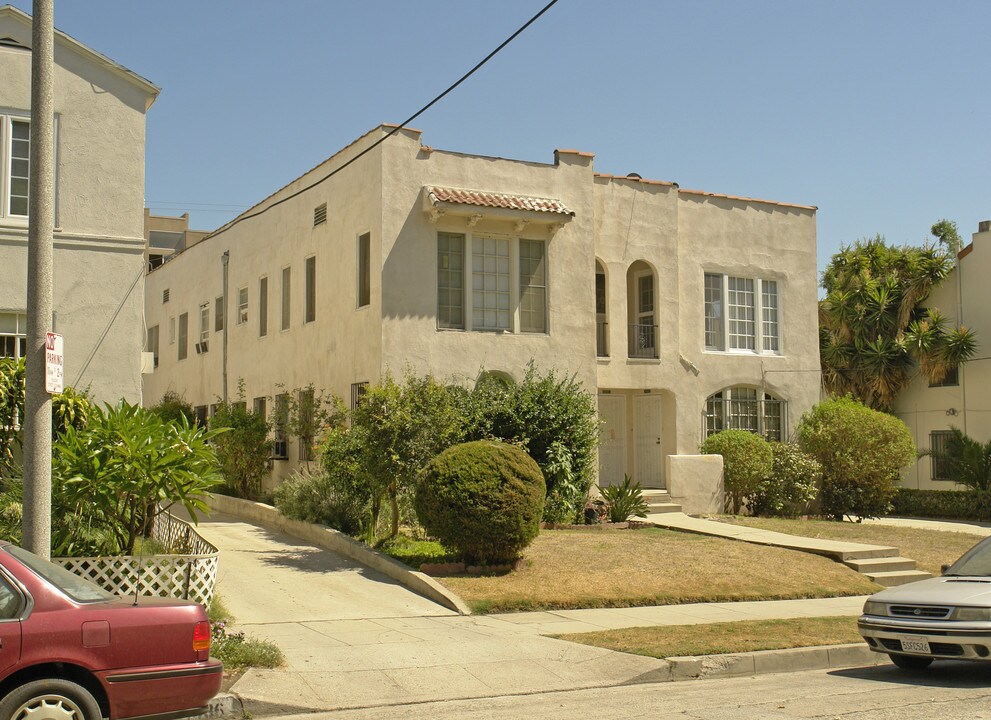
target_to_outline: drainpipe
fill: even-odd
[[[222,265],[223,289],[223,295],[222,299],[223,307],[223,316],[224,320],[222,332],[223,345],[222,360],[222,401],[226,405],[228,401],[228,329],[229,325],[228,300],[228,277],[229,251],[225,251],[222,255],[221,259]]]
[[[960,385],[963,422],[962,432],[967,436],[967,403],[965,362],[958,370],[958,377]],[[958,294],[958,326],[963,326],[963,311],[962,272],[961,259],[958,251],[955,259],[956,263]]]

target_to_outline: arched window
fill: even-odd
[[[655,359],[659,357],[657,338],[657,313],[655,283],[655,275],[653,270],[645,261],[637,261],[631,265],[627,275],[628,296],[629,350],[629,358],[644,358]]]
[[[782,441],[786,423],[787,402],[752,387],[739,386],[723,389],[707,398],[703,418],[703,439],[717,432],[727,429],[741,429],[756,433],[769,440]]]
[[[595,278],[595,297],[597,353],[597,357],[608,357],[608,333],[607,310],[607,289],[605,269],[600,262],[596,259]]]

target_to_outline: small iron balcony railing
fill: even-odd
[[[629,324],[629,358],[641,358],[656,359],[659,357],[657,344],[657,332],[658,326],[652,325]]]

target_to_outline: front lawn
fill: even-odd
[[[856,617],[818,617],[729,622],[693,625],[640,627],[584,633],[555,635],[559,639],[600,647],[616,651],[658,658],[750,652],[754,651],[855,643],[862,640],[856,629]]]
[[[736,517],[722,518],[728,522],[795,535],[877,545],[885,545],[898,547],[902,556],[916,560],[920,569],[935,575],[939,574],[942,565],[954,562],[968,549],[982,539],[972,534],[875,524],[868,524],[822,520],[807,520],[774,518]]]
[[[806,598],[873,594],[879,587],[847,567],[823,557],[780,548],[755,545],[737,541],[654,528],[630,530],[544,530],[527,550],[523,568],[502,576],[439,578],[442,583],[466,601],[478,613],[578,608],[621,607],[706,602]]]

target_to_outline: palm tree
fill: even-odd
[[[954,267],[952,255],[941,247],[891,247],[878,235],[843,248],[833,258],[823,274],[822,287],[827,291],[819,306],[821,364],[825,389],[834,396],[851,395],[873,409],[889,411],[899,393],[918,371],[933,384],[943,380],[948,372],[973,356],[977,346],[974,333],[966,327],[950,327],[940,310],[921,305]],[[952,248],[952,223],[943,220],[932,227],[941,244]]]

